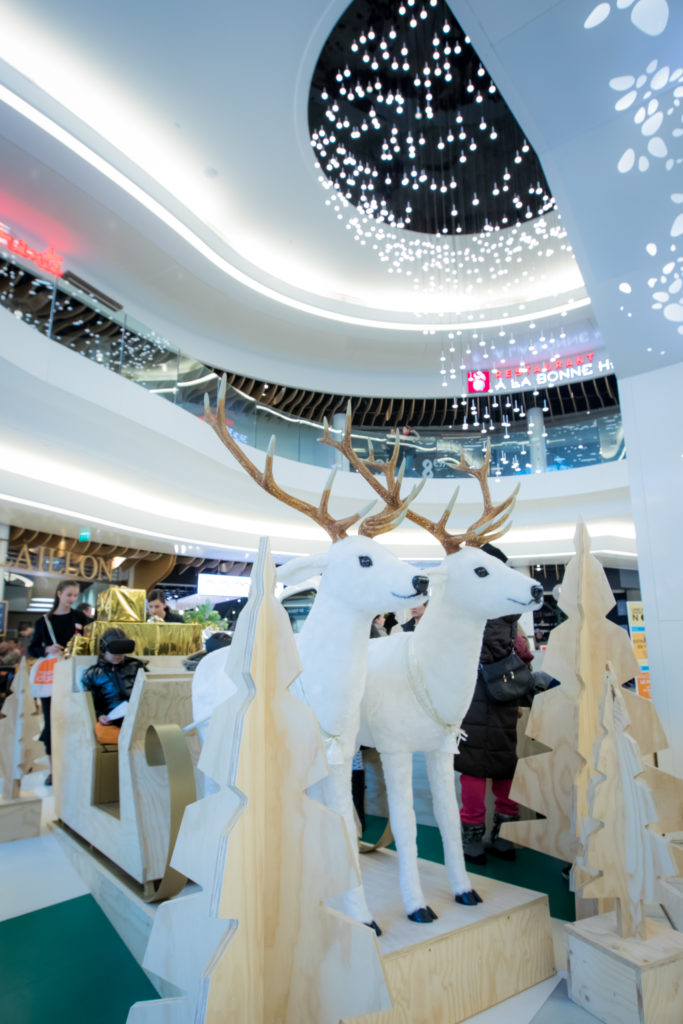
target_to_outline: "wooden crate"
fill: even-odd
[[[588,918],[567,927],[569,973],[568,986],[570,999],[607,1024],[679,1024],[683,1018],[683,934],[657,921],[647,920],[647,939],[623,938],[618,934],[615,912]]]
[[[408,921],[400,897],[397,854],[385,850],[360,858],[368,901],[384,932],[379,941],[383,967],[392,1001],[392,1010],[344,1019],[343,1024],[427,1024],[456,1024],[546,979],[554,973],[553,945],[547,896],[481,876],[472,876],[473,884],[484,900],[474,908],[456,905],[449,889],[444,866],[420,860],[420,875],[429,905],[440,916],[432,924],[419,924]]]

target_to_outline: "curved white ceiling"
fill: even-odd
[[[124,3],[101,10],[68,0],[58,11],[38,0],[8,5],[2,33],[4,128],[6,139],[3,214],[42,243],[59,247],[71,269],[122,300],[137,316],[207,361],[286,382],[311,386],[380,394],[435,394],[440,340],[424,333],[482,325],[499,335],[501,328],[568,311],[583,325],[587,300],[578,269],[563,239],[557,213],[496,235],[454,239],[454,254],[464,265],[459,293],[418,291],[387,272],[371,248],[357,246],[346,227],[352,212],[328,207],[308,138],[307,103],[310,76],[324,41],[346,4],[331,3],[321,16],[315,0],[267,7],[219,7],[207,0],[194,5],[191,16],[180,3],[167,4],[161,19],[155,6]],[[515,249],[505,287],[498,287],[487,272],[499,258],[504,240]],[[387,353],[401,352],[386,378]],[[552,261],[544,257],[550,244],[557,250]],[[343,363],[356,364],[345,379]],[[469,275],[483,253],[483,267]]]
[[[162,7],[125,0],[115,5],[86,5],[81,1],[12,0],[3,6],[1,124],[4,136],[0,220],[8,219],[35,244],[56,245],[72,270],[122,301],[129,311],[207,363],[293,385],[377,395],[435,395],[441,334],[455,319],[463,327],[570,309],[562,323],[584,324],[586,296],[578,270],[566,251],[546,261],[529,250],[516,284],[507,291],[486,285],[454,295],[415,295],[381,266],[370,248],[356,246],[340,212],[326,207],[308,138],[306,119],[308,85],[321,45],[346,5],[336,0],[321,11],[315,0],[286,4],[222,5],[200,0],[190,7],[173,0]],[[673,357],[670,347],[647,353],[643,333],[652,330],[651,289],[642,289],[646,242],[629,222],[662,221],[671,197],[656,186],[665,162],[652,158],[654,174],[618,174],[615,164],[632,132],[609,87],[612,76],[646,66],[652,52],[673,53],[682,14],[673,11],[666,32],[647,39],[619,13],[589,34],[575,3],[532,0],[521,7],[498,0],[450,3],[540,157],[567,222],[617,370],[633,373]],[[524,348],[508,349],[503,337],[499,357],[518,362]],[[656,314],[656,327],[669,330],[671,322]],[[660,88],[675,101],[675,81]],[[475,248],[483,243],[463,238],[457,246]],[[631,287],[627,310],[619,284]]]

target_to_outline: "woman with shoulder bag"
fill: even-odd
[[[51,611],[37,620],[27,651],[28,657],[36,659],[45,659],[61,657],[70,639],[92,621],[89,617],[73,608],[80,595],[79,585],[72,580],[62,580],[57,586]],[[44,718],[44,727],[39,738],[44,744],[50,765],[50,773],[46,780],[46,785],[52,785],[51,730],[50,714],[51,706],[51,685],[49,689],[50,696],[40,697]]]
[[[515,653],[519,614],[487,621],[483,637],[479,669],[472,701],[462,723],[462,729],[467,736],[454,759],[454,767],[461,775],[461,823],[465,860],[475,864],[485,864],[489,853],[507,860],[514,860],[516,855],[513,843],[498,836],[503,822],[519,820],[519,807],[509,796],[516,764],[517,726],[520,705],[529,705],[533,674],[525,665],[534,657],[526,644],[526,654],[521,658]],[[486,811],[485,802],[487,779],[490,779],[495,800],[493,825],[488,840],[484,840],[486,828]],[[503,552],[488,544],[486,550],[507,562]]]

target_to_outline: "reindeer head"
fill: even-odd
[[[451,603],[479,616],[488,619],[539,609],[543,599],[543,588],[532,579],[508,566],[498,558],[478,548],[466,546],[446,556],[441,564],[429,572],[437,601],[441,594]]]
[[[295,583],[322,572],[321,590],[333,599],[371,618],[380,611],[419,604],[426,600],[429,583],[428,576],[417,574],[413,566],[401,561],[384,547],[375,541],[362,536],[352,536],[338,541],[325,552],[307,557],[293,559],[278,569],[278,579],[286,583]]]
[[[371,538],[396,527],[405,517],[409,504],[421,490],[424,480],[402,501],[399,494],[400,481],[392,493],[392,498],[378,514],[366,516],[374,502],[357,513],[342,519],[334,519],[327,509],[336,469],[330,474],[317,507],[284,491],[275,481],[273,475],[274,435],[267,452],[264,470],[258,470],[227,430],[225,412],[226,380],[224,376],[219,391],[216,415],[212,413],[209,398],[205,395],[205,417],[225,446],[255,481],[267,492],[282,502],[306,515],[326,530],[334,543],[326,552],[293,560],[281,568],[277,575],[282,582],[293,583],[322,572],[325,591],[345,605],[365,614],[369,618],[386,609],[419,603],[420,598],[426,599],[429,582],[427,576],[415,575],[415,569],[402,561]],[[358,537],[347,536],[348,528],[360,521]]]
[[[522,574],[508,567],[497,558],[481,550],[483,545],[502,536],[509,527],[509,518],[515,503],[519,485],[506,500],[497,504],[492,501],[488,479],[490,445],[483,465],[477,468],[470,466],[462,455],[458,463],[448,460],[457,470],[477,478],[482,492],[483,514],[462,533],[449,533],[446,528],[458,494],[458,488],[438,521],[430,520],[408,508],[405,517],[425,529],[441,543],[447,556],[440,566],[429,573],[437,592],[444,587],[458,605],[491,618],[539,608],[543,595],[542,588]],[[403,468],[396,474],[399,451],[398,437],[390,460],[382,462],[375,460],[371,443],[368,458],[361,458],[354,449],[351,437],[351,419],[349,410],[343,437],[339,440],[332,437],[326,423],[322,442],[341,452],[389,506],[396,503],[401,484]]]

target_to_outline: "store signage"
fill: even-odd
[[[559,385],[573,380],[605,375],[614,371],[613,363],[606,357],[596,361],[593,351],[583,354],[524,363],[509,367],[470,371],[467,376],[468,394],[482,394],[492,391],[523,390],[535,387]]]
[[[19,572],[23,571],[36,575],[51,575],[71,577],[88,582],[101,581],[112,581],[114,570],[112,560],[91,554],[79,554],[48,547],[29,548],[28,545],[21,545],[13,559],[2,564],[3,568]]]
[[[627,609],[628,625],[634,651],[639,667],[639,672],[636,678],[636,691],[640,696],[651,699],[651,687],[643,605],[642,602],[626,601]]]
[[[481,394],[490,390],[490,375],[489,371],[476,370],[468,373],[468,393]]]
[[[61,277],[64,273],[63,266],[63,257],[57,254],[51,246],[42,253],[31,247],[23,240],[13,235],[5,225],[0,224],[0,245],[5,245],[9,251],[34,264],[41,269],[57,277]]]

